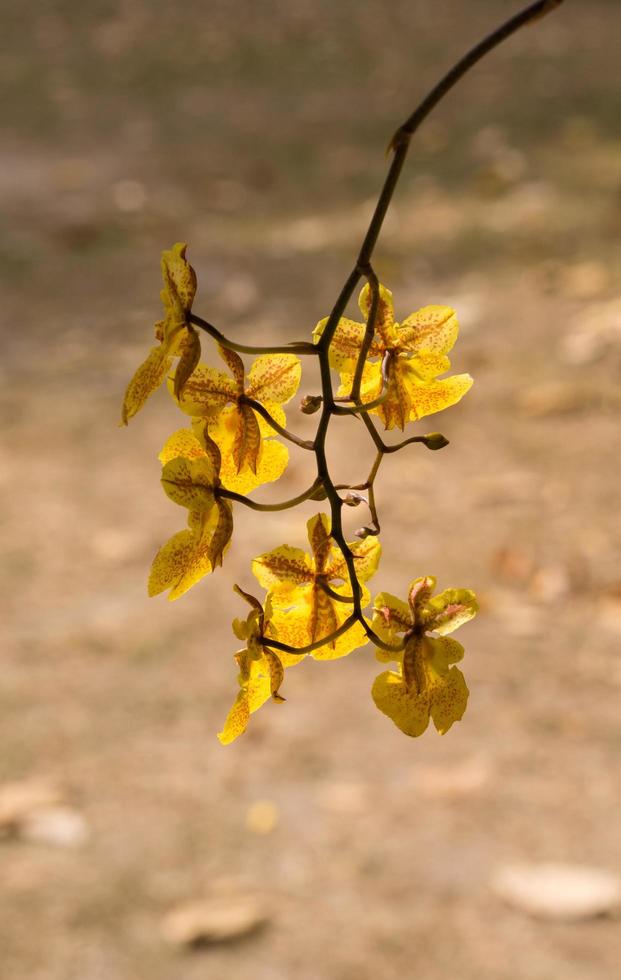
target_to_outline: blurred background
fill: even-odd
[[[621,555],[619,457],[621,150],[618,63],[621,9],[615,0],[568,3],[491,55],[449,96],[417,136],[376,255],[376,269],[394,293],[398,319],[429,302],[455,306],[463,326],[452,369],[472,373],[476,384],[461,404],[411,431],[442,430],[451,446],[434,455],[415,445],[384,462],[378,485],[384,558],[374,586],[402,595],[415,575],[434,573],[441,587],[468,586],[481,596],[481,616],[460,632],[471,699],[467,714],[445,737],[406,738],[374,707],[368,690],[379,667],[369,647],[333,664],[304,663],[286,676],[286,705],[265,705],[238,743],[222,749],[215,736],[237,691],[231,618],[245,614],[231,586],[254,590],[249,559],[283,542],[305,546],[305,522],[318,505],[262,518],[237,508],[235,537],[222,569],[175,603],[145,597],[152,555],[185,518],[160,490],[157,454],[167,435],[185,422],[161,390],[125,431],[117,427],[124,386],[152,343],[152,323],[160,317],[160,251],[185,240],[200,283],[195,309],[233,338],[256,344],[308,338],[349,272],[386,168],[385,148],[396,127],[459,55],[520,6],[508,0],[316,0],[160,3],[143,0],[3,4],[1,134],[2,433],[0,598],[3,630],[0,784],[0,975],[31,980],[151,980],[235,977],[239,980],[445,980],[603,980],[617,974],[621,943],[614,911],[620,866]],[[364,479],[373,454],[354,419],[330,443],[338,479]],[[292,496],[309,483],[309,458],[293,446],[286,477],[256,499]],[[311,432],[294,399],[288,410],[290,428]],[[313,372],[304,375],[300,394],[318,390]]]

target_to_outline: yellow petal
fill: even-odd
[[[458,336],[459,328],[458,321],[454,310],[447,306],[435,305],[427,305],[409,316],[397,329],[400,348],[418,354],[422,352],[439,355],[443,355],[449,352],[454,345]]]
[[[166,289],[169,279],[186,312],[190,310],[196,293],[197,283],[195,271],[185,258],[187,243],[175,243],[170,250],[163,251],[161,259],[162,271]]]
[[[274,681],[273,672],[273,662],[271,656],[268,660],[263,654],[259,659],[250,661],[247,679],[242,682],[242,687],[218,737],[222,744],[229,744],[241,735],[246,730],[250,715],[256,711],[268,700],[273,696],[272,686]],[[284,699],[276,697],[276,701]]]
[[[414,356],[408,359],[409,370],[412,371],[421,382],[426,382],[435,380],[438,376],[447,372],[450,368],[450,360],[446,355],[426,354]]]
[[[275,605],[280,605],[280,599],[289,597],[294,589],[301,585],[309,584],[313,578],[312,564],[308,555],[302,550],[285,544],[259,556],[252,563],[252,571],[262,587],[270,591]]]
[[[261,401],[274,420],[284,428],[286,425],[286,416],[284,411],[280,405],[274,402],[266,401]],[[262,438],[275,437],[277,433],[275,429],[259,414],[255,412]]]
[[[400,640],[399,634],[404,633],[411,629],[413,624],[411,612],[408,604],[388,593],[382,592],[375,597],[373,612],[372,627],[381,639],[395,646]],[[402,654],[392,653],[377,647],[376,658],[382,662],[388,662],[402,659]]]
[[[122,409],[122,424],[127,425],[128,421],[140,410],[148,398],[162,383],[166,377],[173,359],[168,355],[166,348],[161,345],[152,348],[147,358],[137,369],[128,386],[124,397]]]
[[[187,530],[175,534],[158,552],[153,562],[149,578],[148,591],[150,596],[155,596],[170,588],[169,600],[173,601],[181,596],[204,576],[213,570],[209,556],[209,539],[203,540],[191,531]]]
[[[376,536],[370,535],[365,539],[346,543],[354,555],[354,564],[359,582],[366,582],[377,570],[381,554],[381,545],[379,540]],[[329,560],[325,568],[325,573],[330,582],[334,579],[342,579],[347,582],[349,581],[348,570],[340,549],[333,547]]]
[[[471,591],[466,589],[447,589],[426,603],[423,612],[425,626],[427,630],[436,632],[442,635],[450,633],[473,618],[479,610],[475,594]]]
[[[257,710],[272,696],[272,676],[270,665],[263,655],[261,658],[252,662],[250,670],[250,676],[246,686],[248,697],[248,703],[250,714],[254,713]]]
[[[331,587],[334,592],[344,597],[351,598],[352,596],[352,591],[349,581],[343,583],[334,585],[334,583]],[[370,603],[370,594],[368,589],[363,583],[361,586],[361,608],[363,609]],[[341,607],[351,613],[352,604],[339,603]]]
[[[276,609],[272,615],[266,627],[266,634],[290,646],[298,648],[306,646],[311,641],[309,637],[307,616],[299,608],[286,612]],[[278,651],[278,656],[283,666],[287,669],[298,664],[305,658],[306,654],[290,654],[283,651]]]
[[[275,439],[263,439],[260,444],[255,474],[246,461],[238,473],[234,457],[233,448],[237,433],[238,419],[237,405],[233,405],[224,409],[217,418],[209,420],[209,432],[219,447],[222,459],[220,471],[220,478],[224,488],[240,493],[247,494],[261,485],[278,479],[286,468],[289,457],[288,448]]]
[[[330,366],[339,371],[354,373],[365,332],[365,324],[353,321],[344,317],[339,322],[329,348],[329,358]],[[320,339],[324,331],[328,317],[318,323],[313,333],[313,337],[316,343]],[[371,356],[378,356],[375,347]]]
[[[217,736],[221,744],[226,745],[232,742],[245,732],[247,727],[250,715],[247,692],[243,689],[239,693],[225,721],[222,731]]]
[[[392,671],[385,671],[376,678],[372,688],[372,696],[377,708],[390,718],[399,729],[407,735],[414,737],[421,736],[428,726],[430,713],[429,696],[425,693],[419,695],[415,689],[407,689],[400,674]]]
[[[473,379],[467,374],[455,375],[448,378],[424,383],[416,376],[414,371],[405,367],[404,371],[409,374],[408,381],[411,406],[409,417],[409,421],[414,421],[443,410],[459,402],[473,384]]]
[[[461,720],[466,709],[469,693],[463,674],[458,668],[452,666],[442,684],[435,685],[431,690],[431,716],[437,729],[440,734],[445,734],[455,721]]]
[[[387,431],[398,426],[402,431],[411,414],[411,401],[412,373],[408,362],[403,356],[398,356],[389,363],[388,372],[387,398],[374,411],[382,420]]]
[[[287,448],[274,440],[267,440],[262,443],[256,473],[255,475],[248,466],[243,467],[240,473],[235,472],[231,457],[226,457],[223,452],[223,463],[221,471],[221,482],[227,489],[244,494],[248,494],[262,484],[276,480],[280,477],[286,468],[289,456]]]
[[[294,354],[269,354],[258,357],[253,364],[249,373],[246,391],[247,395],[261,402],[266,400],[285,405],[295,394],[298,388],[301,376],[301,362]]]
[[[194,417],[211,417],[223,409],[227,402],[234,401],[237,396],[237,389],[232,379],[215,369],[200,363],[187,381],[179,400],[179,406],[184,413]]]
[[[172,501],[191,510],[198,511],[209,511],[214,504],[214,488],[216,476],[209,460],[204,456],[191,459],[180,457],[173,459],[166,463],[163,469],[161,480],[165,492]]]
[[[179,295],[167,269],[162,267],[164,287],[160,292],[160,296],[165,312],[165,319],[156,325],[156,336],[162,336],[162,343],[169,345],[176,343],[185,331],[187,324],[187,309],[184,305]],[[171,353],[177,353],[176,346],[174,351],[171,347]]]
[[[163,465],[178,457],[183,457],[190,459],[204,457],[206,454],[204,449],[199,440],[191,429],[179,429],[168,438],[158,457]]]
[[[444,677],[448,674],[450,665],[454,664],[462,660],[464,655],[464,647],[451,637],[440,637],[425,637],[426,667],[430,683],[434,683],[440,678]]]
[[[363,626],[356,621],[348,630],[331,643],[319,648],[310,654],[315,660],[335,660],[348,655],[368,643],[368,639]],[[340,626],[351,613],[351,606],[330,600],[333,605],[333,609],[336,615],[336,627]]]
[[[289,460],[289,453],[287,447],[275,439],[264,439],[261,444],[261,448],[258,461],[256,475],[256,482],[253,487],[278,480],[286,468]]]
[[[382,371],[380,362],[375,362],[367,361],[363,369],[361,389],[361,401],[364,403],[374,400],[382,393],[383,385]],[[353,382],[353,373],[341,372],[340,378],[341,382],[337,393],[339,397],[345,397],[349,396]]]
[[[375,329],[387,346],[394,338],[394,311],[391,291],[379,284],[379,301],[375,325]],[[359,307],[366,321],[369,315],[372,301],[372,292],[368,282],[363,288],[359,296]]]

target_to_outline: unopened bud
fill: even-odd
[[[354,535],[360,539],[364,539],[369,536],[374,534],[376,532],[368,526],[364,526],[354,531]]]
[[[433,451],[441,449],[448,445],[449,441],[440,432],[436,432],[426,435],[423,439],[424,443],[428,449]]]
[[[318,395],[306,395],[302,400],[300,404],[300,410],[305,414],[310,415],[315,413],[320,409],[322,402],[322,396]]]
[[[349,491],[345,497],[343,498],[343,502],[347,505],[351,507],[356,507],[360,505],[360,503],[367,503],[366,499],[360,494],[354,491]]]

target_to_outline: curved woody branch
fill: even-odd
[[[303,448],[314,451],[318,474],[311,487],[298,496],[279,504],[259,504],[237,493],[220,489],[218,494],[259,511],[275,511],[293,507],[322,491],[328,499],[331,513],[331,537],[341,552],[347,568],[352,597],[342,597],[325,582],[320,585],[332,599],[352,603],[352,612],[338,629],[328,636],[302,647],[292,647],[275,639],[263,636],[261,641],[265,647],[301,656],[337,639],[356,623],[361,624],[370,640],[380,648],[396,653],[404,649],[404,641],[395,646],[384,642],[365,620],[361,607],[362,589],[356,573],[354,556],[345,540],[342,523],[342,508],[345,503],[337,491],[347,488],[333,484],[326,456],[326,439],[331,417],[352,414],[361,416],[377,450],[377,456],[366,483],[348,489],[368,489],[373,528],[361,528],[360,536],[379,533],[380,527],[375,504],[374,481],[384,454],[393,453],[412,443],[424,443],[430,449],[442,448],[448,442],[440,435],[410,437],[393,446],[384,442],[369,415],[371,409],[379,406],[388,395],[391,355],[388,351],[382,364],[383,391],[378,398],[361,404],[361,389],[365,362],[372,344],[380,301],[379,281],[371,264],[371,259],[406,158],[412,136],[423,121],[454,86],[481,58],[522,27],[550,12],[561,4],[564,0],[538,0],[512,17],[477,44],[446,73],[393,135],[389,147],[393,157],[354,266],[340,292],[317,343],[299,342],[286,345],[263,347],[240,344],[229,340],[212,325],[194,314],[189,319],[225,347],[241,353],[260,354],[292,353],[317,356],[321,375],[321,410],[315,439],[312,443],[301,439],[279,425],[259,403],[249,398],[243,400],[285,438]],[[371,292],[371,301],[363,339],[355,367],[351,390],[346,398],[335,399],[329,361],[329,351],[340,320],[361,278],[366,278]],[[341,405],[341,400],[352,404]]]

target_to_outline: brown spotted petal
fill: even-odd
[[[379,299],[375,325],[375,329],[380,336],[385,347],[390,346],[394,338],[394,309],[391,291],[379,284]],[[373,294],[369,284],[365,284],[359,296],[359,307],[366,321],[370,312]]]
[[[435,632],[444,635],[452,632],[475,616],[478,610],[478,606],[475,594],[467,589],[448,589],[426,602],[423,612],[426,630]]]
[[[244,390],[244,381],[245,371],[243,362],[239,354],[218,344],[218,350],[220,355],[225,362],[231,372],[238,394],[242,394]]]
[[[300,586],[307,585],[313,581],[314,575],[311,559],[300,549],[285,544],[255,558],[252,563],[252,571],[262,587],[270,591],[275,606],[286,607],[287,598]]]
[[[217,518],[213,532],[209,552],[209,556],[213,567],[215,568],[222,565],[222,557],[230,542],[233,531],[233,525],[232,506],[230,502],[224,499],[218,498],[216,502],[217,512]]]
[[[256,474],[259,454],[261,447],[261,435],[259,425],[255,414],[249,406],[242,404],[237,406],[235,422],[236,426],[232,449],[233,460],[239,474],[246,463],[252,472]]]
[[[330,520],[328,516],[324,514],[317,514],[307,522],[307,527],[308,537],[314,559],[315,567],[315,572],[317,575],[322,574],[332,546],[332,540],[330,534]]]
[[[285,700],[279,693],[284,677],[284,668],[280,659],[277,654],[267,647],[262,647],[263,655],[267,664],[269,669],[271,694],[273,699],[281,702]]]
[[[177,365],[174,376],[173,389],[175,398],[179,399],[187,382],[198,365],[201,354],[201,348],[200,339],[196,331],[192,328],[188,327],[187,332],[187,336],[183,343],[182,347],[181,356]]]
[[[432,576],[424,576],[418,578],[411,582],[408,592],[408,601],[411,611],[413,623],[417,626],[421,625],[426,619],[423,612],[427,603],[432,595],[436,585],[436,579]]]
[[[312,591],[312,600],[309,621],[309,630],[312,643],[331,634],[337,629],[339,624],[337,614],[334,607],[336,603],[319,585],[315,584]],[[336,641],[331,641],[327,646],[334,649]]]
[[[249,373],[246,394],[250,397],[261,402],[274,402],[281,405],[287,403],[296,394],[301,378],[301,362],[294,354],[268,354],[258,357],[254,362]]]
[[[423,693],[427,687],[424,663],[424,658],[425,654],[423,637],[415,634],[407,640],[403,654],[403,661],[402,670],[404,683],[407,689],[419,694]]]
[[[162,274],[167,288],[177,296],[181,304],[186,311],[190,310],[194,299],[197,287],[197,281],[195,271],[185,258],[188,243],[175,243],[170,250],[163,251],[161,261]]]

